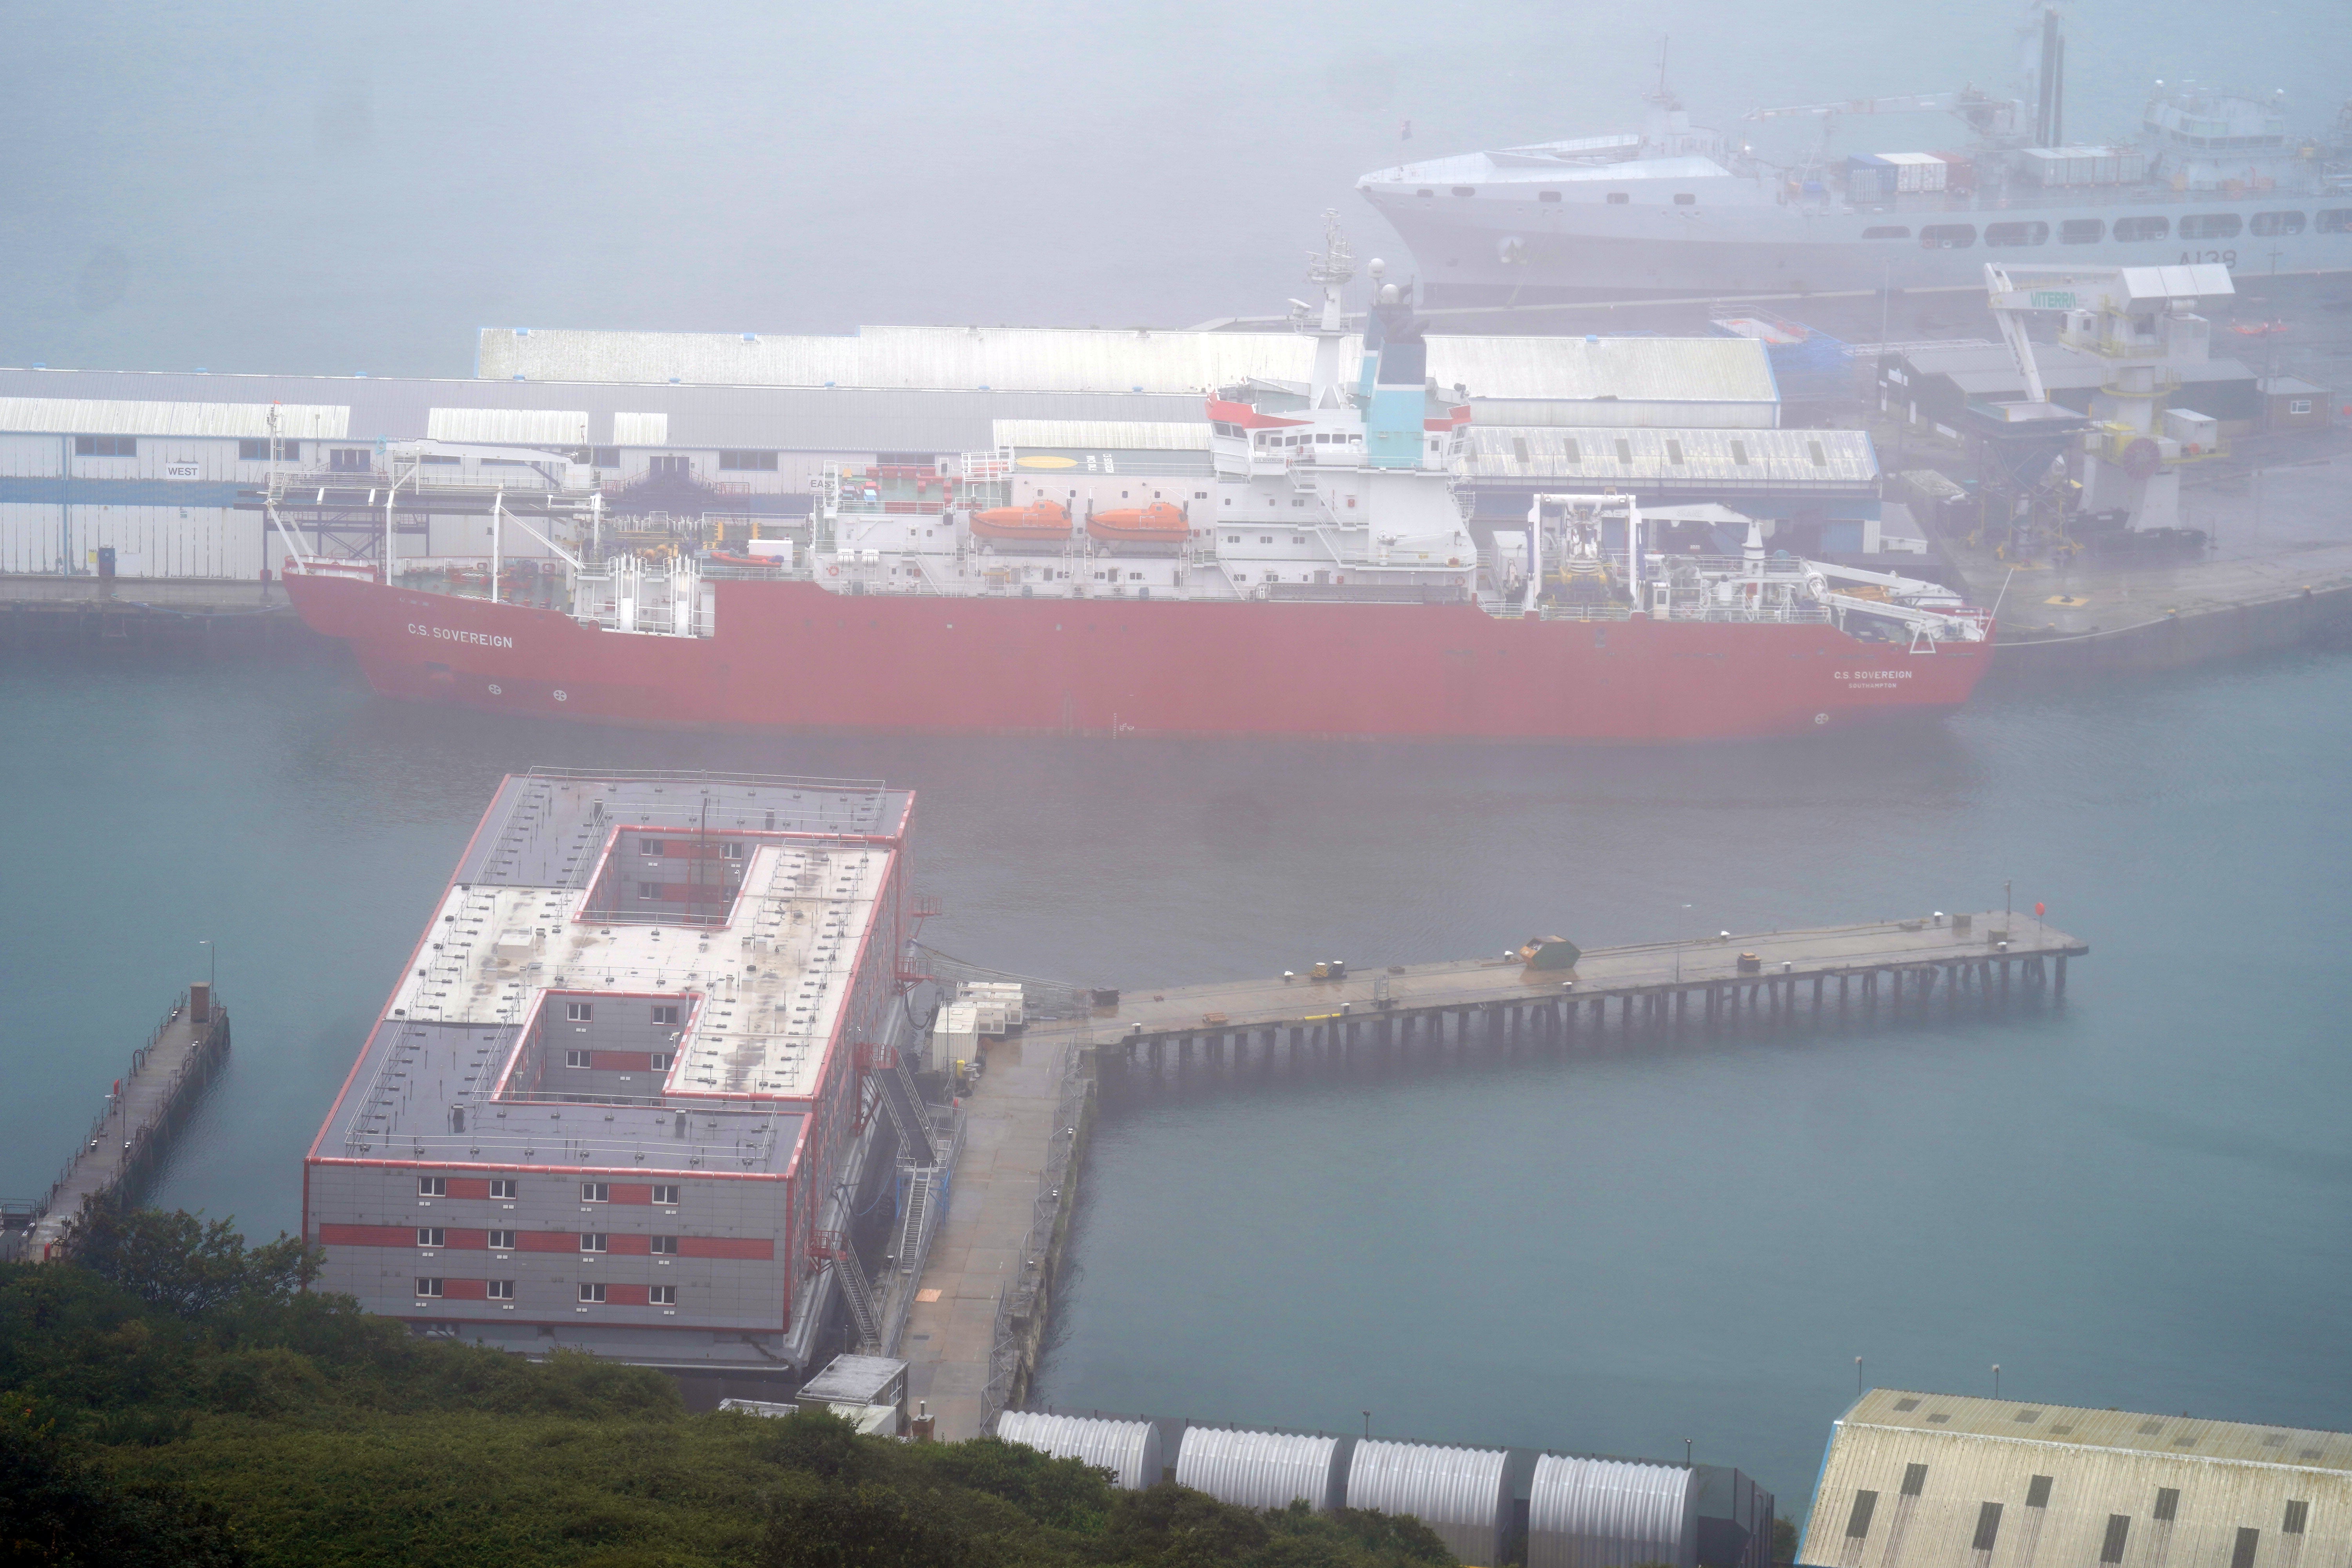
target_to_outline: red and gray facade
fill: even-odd
[[[903,851],[913,796],[876,784],[700,775],[534,773],[503,782],[305,1160],[305,1233],[327,1256],[319,1285],[427,1331],[541,1355],[564,1346],[726,1380],[795,1382],[836,1345],[824,1253],[867,1178],[859,1074],[896,1028]]]

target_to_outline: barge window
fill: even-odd
[[[1818,440],[1808,441],[1809,454],[1813,466],[1825,467],[1827,460],[1823,444]]]
[[[2319,210],[2315,216],[2315,231],[2321,233],[2352,232],[2352,208]]]
[[[1570,464],[1580,463],[1580,450],[1577,439],[1571,437],[1563,438],[1561,443],[1565,460]]]
[[[621,467],[620,448],[616,447],[595,447],[591,449],[591,462],[594,466],[603,469]]]
[[[1685,460],[1682,446],[1678,438],[1666,438],[1665,447],[1668,461],[1672,464],[1679,466],[1684,465]]]
[[[1542,190],[1538,192],[1538,199],[1541,202],[1558,203],[1563,198],[1560,192],[1557,190]]]
[[[648,1070],[666,1072],[671,1068],[674,1059],[673,1053],[655,1052],[648,1055]]]
[[[77,456],[136,456],[136,437],[104,436],[92,437],[85,436],[75,437],[75,452]]]
[[[436,1176],[420,1176],[418,1180],[418,1195],[425,1197],[439,1197],[446,1195],[446,1182],[445,1177]]]
[[[1736,466],[1748,466],[1749,459],[1744,441],[1734,439],[1729,444],[1730,454]]]
[[[1607,205],[1630,205],[1630,192],[1609,192],[1606,196]]]
[[[568,1049],[565,1056],[565,1065],[567,1068],[584,1069],[592,1068],[592,1054],[586,1049]]]
[[[1454,186],[1450,188],[1452,195],[1457,197],[1469,197],[1476,195],[1475,186]]]
[[[415,1233],[417,1247],[440,1247],[446,1245],[446,1229],[441,1227],[418,1227]]]
[[[719,453],[718,467],[723,470],[754,470],[775,471],[778,466],[778,455],[772,451],[723,450]]]
[[[2114,237],[2120,242],[2159,240],[2167,237],[2169,228],[2168,217],[2159,215],[2146,215],[2119,218],[2114,224]]]
[[[366,471],[372,468],[372,452],[366,448],[336,448],[331,454],[331,469],[341,471]]]
[[[649,1287],[649,1304],[659,1306],[675,1306],[677,1301],[677,1287],[673,1285],[658,1285]]]
[[[1863,232],[1863,238],[1874,240],[1902,240],[1910,238],[1913,233],[1908,226],[1875,226],[1865,228]]]
[[[651,1022],[656,1025],[676,1026],[679,1020],[679,1010],[677,1005],[656,1005],[651,1007]]]
[[[680,1200],[680,1187],[674,1184],[656,1184],[652,1190],[652,1203],[661,1205],[677,1206]]]
[[[1973,225],[1927,225],[1920,229],[1919,243],[1923,248],[1969,248],[1976,243],[1977,232]]]
[[[609,1251],[609,1237],[607,1233],[579,1233],[579,1251],[584,1254],[601,1254]]]
[[[1674,205],[1684,206],[1690,206],[1696,205],[1697,197],[1694,193],[1678,193],[1674,195]]]
[[[1984,241],[1988,247],[2037,246],[2047,243],[2050,230],[2047,223],[2037,221],[1996,224],[1988,226],[1984,234]]]
[[[2105,237],[2105,226],[2104,220],[2097,218],[2063,219],[2060,226],[2060,243],[2064,244],[2096,244]]]
[[[1416,196],[1421,197],[1433,197],[1433,189],[1421,188],[1416,191]]]
[[[2305,226],[2305,215],[2299,211],[2279,211],[2254,214],[2252,217],[2249,226],[2252,234],[2259,237],[2294,236],[2304,232]]]
[[[518,1182],[514,1179],[493,1179],[490,1183],[490,1198],[511,1200],[518,1197]]]
[[[2242,224],[2235,213],[2183,216],[2179,226],[2179,236],[2183,239],[2218,239],[2234,237],[2242,232]]]
[[[440,1278],[416,1277],[415,1293],[417,1299],[437,1299],[443,1296],[444,1280]]]
[[[606,1286],[602,1283],[582,1283],[577,1286],[578,1300],[583,1303],[604,1303],[606,1300]]]
[[[238,458],[242,461],[267,461],[270,459],[270,441],[266,438],[254,439],[240,439],[238,445]],[[295,440],[281,438],[279,442],[279,456],[289,462],[296,458],[298,444]]]
[[[1623,438],[1618,438],[1614,442],[1618,463],[1629,466],[1633,461],[1630,442]]]
[[[516,1247],[516,1232],[510,1229],[493,1229],[487,1232],[487,1244],[489,1250],[510,1251]]]
[[[2099,1561],[2103,1563],[2112,1564],[2123,1563],[2130,1522],[2129,1515],[2110,1515],[2107,1521]]]
[[[566,1003],[566,1019],[571,1022],[588,1022],[593,1020],[593,1003],[575,1001]]]
[[[489,1300],[512,1301],[515,1297],[515,1282],[511,1280],[493,1280],[487,1281],[487,1296]]]

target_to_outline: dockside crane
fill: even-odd
[[[2082,488],[2080,511],[2141,531],[2178,527],[2180,468],[2220,453],[2217,422],[2198,411],[2167,406],[2180,380],[2179,366],[2204,363],[2210,356],[2210,321],[2193,311],[2200,300],[2235,293],[2227,267],[2218,264],[2152,267],[2073,268],[1985,265],[1989,304],[2022,380],[2025,402],[1986,405],[1993,425],[2027,427],[2053,407],[2025,322],[2029,314],[2061,313],[2060,344],[2111,365],[2113,374],[2092,397],[2088,426],[2068,440],[2067,468]]]

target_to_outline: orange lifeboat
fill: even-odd
[[[1086,531],[1096,540],[1106,542],[1157,544],[1182,544],[1190,539],[1189,522],[1182,509],[1164,501],[1156,501],[1147,506],[1088,513]]]
[[[977,510],[971,514],[970,526],[974,537],[1008,543],[1036,543],[1059,545],[1072,536],[1073,527],[1067,508],[1051,500],[1040,500],[1024,507],[1008,507]]]

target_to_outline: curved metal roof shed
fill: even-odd
[[[1546,1455],[1539,1457],[1532,1479],[1528,1526],[1527,1568],[1631,1568],[1632,1564],[1659,1563],[1680,1568],[1695,1568],[1697,1539],[1695,1472],[1685,1467]]]
[[[1454,1556],[1466,1564],[1492,1564],[1501,1562],[1509,1511],[1507,1452],[1369,1440],[1359,1441],[1350,1461],[1346,1491],[1347,1507],[1415,1516],[1441,1538]]]
[[[1255,1509],[1281,1509],[1300,1499],[1319,1511],[1333,1508],[1339,1493],[1339,1438],[1195,1426],[1187,1430],[1180,1447],[1176,1468],[1177,1483],[1206,1493],[1228,1504]]]
[[[1162,1446],[1158,1428],[1153,1423],[1064,1415],[1008,1410],[998,1417],[994,1435],[1007,1442],[1024,1445],[1056,1458],[1073,1458],[1112,1472],[1116,1487],[1139,1491],[1160,1481],[1164,1471]]]

